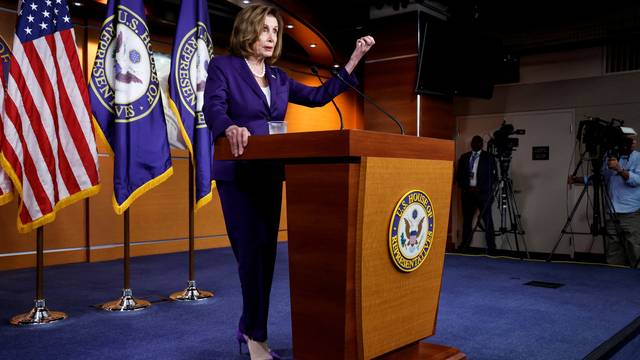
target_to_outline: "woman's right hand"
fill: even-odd
[[[249,131],[246,127],[239,127],[235,125],[231,125],[225,130],[225,134],[230,143],[233,156],[235,157],[239,156],[243,154],[244,150],[248,143],[248,137],[251,135]]]
[[[345,66],[345,70],[350,74],[351,74],[362,58],[371,48],[375,43],[375,39],[371,36],[366,36],[359,38],[356,42],[356,46],[351,56],[349,62]]]

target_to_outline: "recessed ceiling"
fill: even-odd
[[[289,15],[320,35],[321,39],[294,38],[290,36],[285,36],[286,55],[294,58],[312,62],[308,42],[325,43],[330,47],[326,52],[342,61],[346,60],[352,49],[355,38],[368,32],[370,9],[389,8],[392,15],[394,11],[402,11],[403,5],[418,4],[445,9],[454,27],[471,28],[476,32],[484,32],[500,39],[507,48],[523,54],[548,51],[560,48],[567,48],[601,44],[616,36],[640,36],[640,1],[610,1],[604,2],[529,0],[517,1],[495,0],[418,0],[396,1],[366,0],[272,0],[275,4],[284,9]],[[240,7],[228,1],[208,0],[214,44],[226,48],[235,16]],[[149,26],[153,31],[172,36],[179,11],[179,0],[156,0],[146,2]],[[100,17],[105,7],[96,0],[84,0],[85,6],[75,9],[74,14],[84,14],[91,17]],[[323,60],[327,65],[332,61]],[[291,29],[297,33],[299,29]]]

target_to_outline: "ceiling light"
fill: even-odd
[[[333,66],[334,68],[338,68],[341,66],[338,64],[334,64]]]
[[[288,24],[286,25],[287,29],[293,29],[294,27],[294,25],[292,24]]]
[[[313,43],[309,44],[309,47],[314,48],[318,47],[317,46],[317,44]]]
[[[252,2],[249,0],[242,0],[242,3],[245,4],[249,4]]]

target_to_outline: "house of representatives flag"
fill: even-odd
[[[97,52],[90,80],[90,93],[93,115],[99,126],[99,132],[110,147],[114,160],[114,192],[113,205],[117,214],[122,214],[138,197],[167,179],[173,172],[161,97],[159,80],[156,71],[149,32],[145,20],[143,0],[109,0],[107,4],[107,15],[100,32]]]
[[[204,119],[202,111],[208,64],[213,55],[213,45],[210,33],[209,16],[206,0],[196,0],[194,1],[182,1],[173,48],[169,80],[170,98],[170,105],[176,115],[186,145],[190,153],[195,172],[195,208],[199,209],[211,200],[213,183],[211,169],[213,157],[212,139]]]
[[[66,0],[28,0],[21,2],[16,26],[2,119],[3,123],[2,163],[12,180],[21,201],[18,217],[18,231],[26,232],[53,221],[57,210],[99,191],[99,181],[96,146],[90,115],[90,109],[86,84],[77,53],[74,32]]]
[[[2,65],[2,72],[0,72],[0,110],[3,107],[6,84],[6,78],[8,73],[11,55],[9,47],[5,40],[0,35],[0,61]],[[13,190],[11,181],[7,174],[3,169],[0,162],[0,205],[3,205],[9,202],[13,199]],[[1,120],[0,122],[0,154],[2,153],[3,131],[3,125]]]

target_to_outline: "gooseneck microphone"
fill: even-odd
[[[340,120],[340,130],[344,130],[344,125],[343,118],[342,114],[339,108],[333,98],[332,97],[331,101],[335,108],[339,116]],[[316,75],[321,84],[324,85],[324,83],[322,79],[319,74],[318,69],[316,66],[311,66],[310,69],[313,74]]]
[[[331,72],[341,81],[352,89],[357,93],[365,100],[374,106],[397,124],[400,129],[400,133],[405,136],[405,131],[403,125],[392,115],[386,111],[381,107],[374,101],[369,97],[354,86],[343,78],[340,73],[337,69],[332,69]]]

